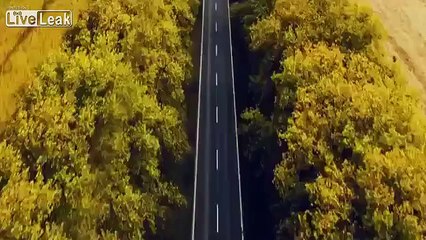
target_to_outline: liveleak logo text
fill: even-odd
[[[6,13],[6,26],[15,28],[28,27],[33,27],[56,28],[67,28],[71,27],[73,23],[73,18],[71,10],[7,10]]]

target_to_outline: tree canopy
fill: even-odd
[[[259,149],[258,143],[265,147],[275,140],[281,151],[280,162],[275,166],[273,183],[280,197],[280,204],[283,209],[277,229],[277,239],[424,239],[426,227],[425,200],[426,183],[425,179],[426,161],[425,154],[426,118],[418,94],[407,85],[406,80],[399,69],[398,63],[392,63],[382,45],[386,36],[381,26],[369,8],[348,0],[277,0],[271,13],[257,20],[250,28],[251,45],[254,51],[274,52],[279,58],[270,58],[281,66],[270,77],[276,87],[276,95],[273,114],[270,120],[266,117],[259,116],[259,109],[247,110],[243,115],[242,131],[248,138],[248,156]],[[264,147],[264,153],[267,157],[269,149]],[[278,136],[272,138],[268,133]],[[261,161],[270,161],[266,157]]]
[[[8,239],[143,239],[156,233],[158,223],[165,220],[168,209],[185,205],[187,201],[176,185],[166,178],[160,166],[166,161],[178,161],[190,150],[183,124],[184,106],[183,84],[188,81],[191,66],[189,52],[189,35],[194,20],[190,6],[196,2],[183,0],[167,1],[96,0],[92,4],[90,10],[82,15],[81,19],[68,35],[62,52],[53,55],[36,69],[35,78],[29,88],[24,90],[16,113],[1,136],[0,147],[0,235]]]

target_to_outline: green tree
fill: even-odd
[[[243,2],[236,2],[231,5],[231,13],[232,17],[240,17],[246,30],[249,30],[250,26],[256,23],[257,21],[262,19],[272,12],[276,0],[248,0]]]
[[[272,152],[272,143],[277,140],[274,136],[274,128],[271,122],[266,119],[259,111],[258,109],[248,109],[241,115],[242,121],[240,125],[240,130],[243,136],[240,140],[245,147],[243,152],[243,156],[250,161],[258,168],[259,173],[265,170],[266,161],[271,157],[266,154]]]

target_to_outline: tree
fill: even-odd
[[[248,109],[241,115],[242,121],[240,125],[240,130],[243,137],[239,139],[245,147],[243,154],[244,158],[248,159],[257,169],[260,173],[264,171],[265,165],[268,165],[267,161],[271,158],[266,153],[271,153],[274,141],[276,141],[276,138],[274,138],[274,129],[272,123],[265,118],[257,109]]]
[[[249,30],[250,26],[254,24],[259,20],[260,20],[268,15],[272,12],[275,2],[275,0],[249,0],[244,2],[236,2],[232,4],[231,9],[231,13],[233,17],[241,17],[245,30]]]
[[[186,200],[175,185],[167,180],[160,166],[166,161],[181,160],[189,148],[183,125],[184,107],[183,85],[189,80],[191,69],[189,35],[194,21],[190,5],[195,1],[145,1],[119,0],[109,1],[99,0],[94,2],[67,36],[63,51],[52,56],[36,70],[36,78],[30,88],[22,91],[22,97],[18,109],[1,138],[6,140],[0,143],[0,212],[4,213],[0,218],[0,235],[12,239],[143,239],[156,233],[157,226],[164,220],[169,209],[186,205]]]
[[[289,200],[294,192],[301,189],[307,193],[302,196],[309,199],[292,199],[286,202],[310,201],[310,206],[294,210],[282,226],[284,233],[305,238],[325,238],[329,239],[370,238],[376,237],[389,239],[406,234],[421,237],[423,231],[425,215],[421,213],[422,205],[416,205],[422,198],[422,192],[410,193],[403,189],[405,185],[420,187],[424,185],[422,169],[426,167],[423,151],[426,133],[425,116],[417,106],[418,100],[407,92],[403,85],[396,84],[395,77],[384,74],[381,67],[374,64],[361,54],[344,55],[336,48],[329,49],[322,45],[312,48],[308,48],[285,61],[286,77],[296,82],[295,105],[293,113],[285,133],[279,135],[280,139],[288,144],[288,150],[283,161],[275,168],[275,184],[284,201]],[[416,168],[410,180],[402,176],[402,172]],[[405,223],[401,220],[411,215],[414,222]],[[390,201],[384,210],[380,201]]]
[[[30,184],[39,184],[40,191],[49,191],[50,201],[43,215],[41,233],[33,232],[26,237],[45,236],[42,230],[48,230],[48,226],[61,226],[66,235],[74,239],[90,239],[107,236],[121,238],[141,239],[146,231],[154,232],[157,220],[162,218],[168,206],[185,204],[185,200],[174,185],[163,180],[159,167],[161,156],[160,146],[167,148],[178,156],[185,150],[186,139],[176,110],[166,106],[162,107],[156,102],[156,97],[149,94],[147,86],[141,83],[140,75],[134,74],[130,65],[122,61],[123,55],[112,50],[117,38],[113,35],[99,35],[89,49],[90,55],[84,50],[77,50],[73,53],[63,53],[53,57],[38,69],[38,77],[24,99],[6,134],[7,148],[20,149],[12,154],[10,150],[8,156],[16,155],[16,164],[27,168],[29,177],[22,179],[24,186]],[[32,209],[12,208],[13,216],[18,216]],[[34,214],[42,214],[44,209],[37,209],[40,202],[32,202]],[[9,180],[1,191],[5,192],[17,184]],[[3,229],[13,236],[18,237],[13,230]]]
[[[119,37],[115,46],[124,54],[124,60],[130,61],[135,69],[141,73],[142,79],[149,87],[149,91],[157,95],[159,102],[178,108],[182,113],[184,108],[183,104],[184,100],[183,85],[190,81],[192,65],[189,53],[190,45],[190,32],[195,21],[189,4],[195,4],[194,1],[184,0],[139,1],[127,0],[115,0],[111,1],[97,0],[89,11],[84,14],[77,24],[75,28],[68,36],[68,44],[73,50],[77,47],[87,47],[96,35],[105,31],[115,31]]]
[[[61,226],[55,223],[48,222],[47,217],[51,214],[53,209],[58,203],[60,192],[53,186],[52,181],[44,182],[43,176],[39,174],[30,182],[29,169],[25,167],[19,155],[17,150],[4,141],[0,143],[0,181],[2,188],[0,203],[0,234],[2,238],[9,239],[67,239]]]
[[[354,4],[348,0],[334,0],[330,1],[320,0],[277,0],[273,12],[268,16],[251,26],[251,44],[254,49],[265,49],[270,48],[284,50],[297,49],[309,42],[314,44],[321,41],[326,43],[330,46],[334,44],[340,46],[344,49],[358,51],[364,49],[373,42],[381,40],[384,36],[383,28],[374,16],[370,8]]]
[[[279,217],[277,239],[423,239],[425,235],[425,180],[424,176],[426,164],[425,154],[426,120],[418,94],[409,88],[397,65],[389,61],[383,47],[384,32],[369,8],[363,7],[348,1],[302,0],[277,0],[271,14],[258,21],[250,27],[251,46],[254,50],[265,52],[272,62],[279,62],[279,68],[270,76],[276,87],[277,95],[274,104],[274,114],[270,121],[256,115],[259,110],[251,110],[243,115],[245,135],[250,139],[246,152],[269,157],[271,150],[265,149],[263,154],[252,148],[252,142],[261,142],[265,139],[274,139],[272,135],[277,135],[278,146],[287,146],[281,149],[282,158],[274,171],[274,185],[279,194],[281,209]],[[272,125],[273,133],[265,135]]]

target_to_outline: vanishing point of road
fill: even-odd
[[[202,13],[202,23],[198,107],[196,151],[192,233],[192,240],[244,240],[241,192],[236,113],[234,78],[230,18],[229,0],[203,0]]]

